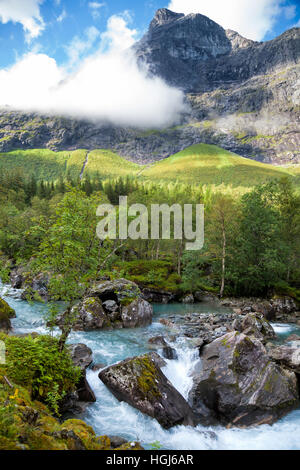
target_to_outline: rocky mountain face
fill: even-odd
[[[78,148],[110,148],[127,158],[140,163],[147,163],[164,158],[193,144],[202,142],[218,145],[246,157],[275,164],[300,163],[300,28],[293,28],[271,41],[260,43],[249,40],[230,30],[226,31],[212,20],[200,14],[185,15],[162,9],[157,11],[147,33],[134,47],[138,60],[147,63],[150,74],[161,77],[168,83],[181,89],[185,92],[190,111],[179,125],[170,129],[148,130],[126,129],[84,121],[12,112],[5,110],[0,114],[0,151],[45,147],[55,150],[72,150]]]

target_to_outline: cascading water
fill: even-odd
[[[97,402],[89,406],[80,417],[93,426],[98,435],[104,434],[121,436],[129,440],[139,440],[145,448],[150,449],[153,442],[159,442],[164,449],[185,450],[234,449],[264,449],[268,450],[279,449],[283,450],[292,449],[300,449],[299,433],[300,429],[300,410],[296,410],[272,426],[267,425],[246,429],[227,429],[220,426],[216,428],[207,428],[200,426],[196,428],[178,426],[169,430],[164,430],[157,421],[144,415],[127,404],[118,402],[99,379],[98,373],[88,369],[87,378],[97,397]],[[76,332],[71,335],[70,342],[79,342],[87,344],[93,351],[94,363],[102,363],[104,367],[124,359],[148,352],[148,339],[154,336],[166,334],[165,327],[158,322],[158,318],[165,315],[182,314],[187,311],[216,312],[216,306],[208,303],[204,303],[196,306],[171,305],[163,306],[155,306],[154,323],[148,327],[134,330],[126,330],[83,332]],[[176,339],[169,344],[177,351],[178,360],[166,360],[167,366],[162,370],[168,378],[186,399],[192,385],[192,375],[201,365],[197,351],[191,347],[186,339],[177,335]],[[12,321],[15,333],[23,333],[35,331],[41,333],[46,332],[44,316],[49,307],[39,303],[28,303],[20,300],[19,291],[0,285],[0,296],[6,299],[16,311],[18,317]],[[275,324],[275,329],[281,337],[300,330],[294,325],[285,325]]]

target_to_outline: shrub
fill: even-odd
[[[58,340],[49,336],[44,336],[32,337],[33,336],[20,337],[8,336],[1,334],[0,339],[5,342],[7,354],[7,361],[4,367],[7,374],[15,383],[29,388],[33,399],[37,399],[48,404],[54,412],[58,413],[59,403],[64,396],[70,391],[74,390],[76,384],[80,378],[80,369],[75,367],[72,362],[70,355],[67,351],[59,352],[58,347]]]

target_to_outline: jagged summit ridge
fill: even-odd
[[[165,25],[169,23],[185,16],[184,14],[172,12],[172,11],[165,8],[157,10],[157,11],[151,23],[150,24],[149,30],[153,30],[157,27]]]

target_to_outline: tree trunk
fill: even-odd
[[[226,237],[225,224],[223,219],[222,224],[222,229],[223,241],[222,260],[222,276],[220,292],[220,297],[222,298],[224,294],[225,284],[225,278],[226,258]]]

